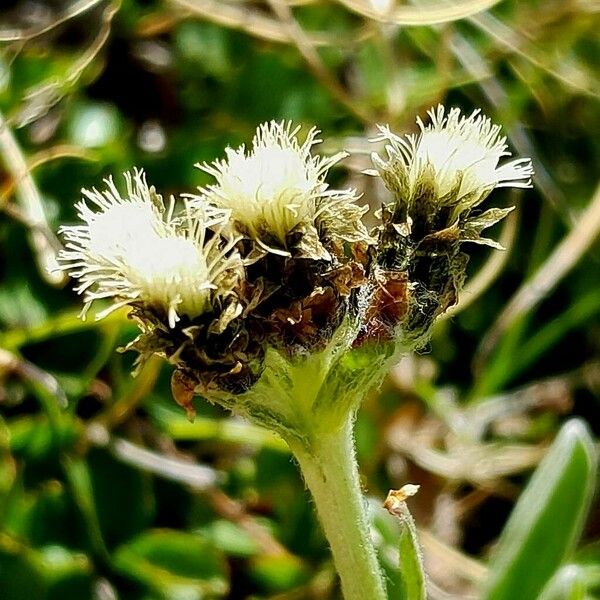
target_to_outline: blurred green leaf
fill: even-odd
[[[574,558],[574,563],[582,570],[584,579],[589,592],[600,598],[600,542],[597,540],[578,550]]]
[[[109,548],[122,543],[141,532],[144,528],[150,525],[154,509],[154,502],[150,478],[148,474],[117,461],[104,450],[96,449],[89,453],[87,463],[89,469],[91,486],[99,524],[103,539]],[[115,487],[116,481],[120,483]]]
[[[491,562],[491,569],[484,596],[485,600],[537,600],[539,593],[561,563],[574,549],[580,535],[595,486],[597,461],[593,442],[585,424],[578,420],[570,420],[563,426],[548,453],[538,467],[514,509],[501,537]]]
[[[117,110],[111,104],[95,103],[78,104],[73,110],[68,125],[68,135],[71,142],[86,148],[96,148],[105,146],[116,140],[122,126]]]
[[[587,589],[584,570],[573,564],[569,564],[560,568],[544,588],[539,596],[539,600],[584,600]]]
[[[4,420],[0,416],[0,524],[4,516],[6,499],[10,494],[16,478],[16,465],[9,448],[9,438],[10,434],[7,426]]]
[[[600,311],[600,290],[595,289],[575,299],[573,303],[563,312],[555,318],[549,321],[524,340],[517,336],[502,360],[497,361],[498,365],[494,370],[495,376],[494,380],[487,382],[492,389],[499,389],[512,381],[519,375],[536,363],[543,356],[558,345],[569,332],[576,329],[595,317]],[[519,360],[507,360],[506,356],[518,351]],[[523,335],[523,331],[517,327],[516,329]]]
[[[44,414],[36,416],[29,416],[13,419],[9,426],[11,451],[18,457],[22,457],[30,461],[39,461],[46,460],[50,457],[57,456],[59,451],[64,450],[71,447],[80,434],[78,423],[74,420],[61,419],[57,424],[52,423]]]
[[[233,417],[219,418],[196,416],[193,422],[189,421],[179,407],[172,402],[166,404],[153,397],[152,402],[148,402],[148,410],[158,426],[172,438],[176,440],[195,441],[214,441],[233,444],[240,444],[267,448],[289,454],[290,450],[286,443],[274,433],[241,419]]]
[[[249,567],[249,575],[262,589],[268,592],[281,592],[292,589],[307,581],[309,576],[309,572],[305,564],[291,554],[282,554],[280,555],[266,555],[258,556],[251,560]]]
[[[65,458],[63,462],[66,476],[73,500],[78,509],[85,526],[89,545],[96,556],[104,562],[108,562],[109,555],[103,540],[96,507],[94,500],[93,489],[88,466],[86,462],[80,459],[74,458]]]
[[[172,600],[187,599],[217,598],[226,596],[229,588],[227,567],[223,556],[210,541],[198,535],[170,530],[152,530],[146,532],[129,543],[119,547],[114,556],[115,566],[125,575],[136,580],[161,598]]]
[[[12,327],[25,326],[29,327],[41,325],[48,315],[47,310],[44,304],[34,293],[31,287],[27,281],[14,278],[4,283],[0,288],[0,323],[4,325]]]
[[[78,522],[73,520],[73,505],[69,500],[68,495],[62,483],[55,479],[49,479],[34,489],[22,490],[22,482],[16,485],[12,496],[7,504],[7,518],[5,524],[5,531],[27,541],[36,547],[59,544],[81,548],[81,528]]]
[[[207,23],[189,21],[181,24],[177,29],[175,35],[175,44],[182,57],[193,62],[207,73],[219,78],[225,78],[232,73],[233,67],[228,43],[230,35],[226,29]]]
[[[222,519],[216,519],[207,526],[202,528],[201,532],[207,539],[211,540],[215,547],[227,554],[232,556],[247,557],[256,555],[260,552],[260,548],[254,539],[239,526],[236,523]]]
[[[90,598],[92,585],[91,566],[85,555],[71,552],[63,547],[54,545],[44,547],[39,550],[32,549],[0,533],[0,580],[2,584],[0,591],[2,600],[65,600]]]

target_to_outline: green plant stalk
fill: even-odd
[[[366,510],[366,503],[361,491],[354,445],[353,430],[354,415],[348,417],[342,427],[329,431],[320,430],[318,435],[311,436],[310,448],[296,440],[287,440],[298,462],[307,486],[312,494],[320,521],[331,548],[336,568],[340,577],[345,600],[388,600],[383,578],[371,537]]]

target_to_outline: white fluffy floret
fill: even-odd
[[[429,109],[430,124],[425,125],[421,119],[416,119],[420,129],[419,135],[397,136],[385,126],[379,126],[380,135],[372,141],[386,141],[387,160],[373,153],[372,159],[380,174],[385,170],[390,176],[395,170],[400,190],[411,198],[424,179],[431,179],[438,198],[442,201],[460,202],[465,197],[478,198],[480,193],[484,196],[496,187],[509,187],[530,188],[533,171],[530,158],[517,159],[499,164],[502,159],[511,155],[507,148],[506,137],[500,135],[500,126],[492,124],[491,120],[476,110],[469,116],[463,115],[457,107],[447,112],[444,106],[438,105],[437,109]]]
[[[138,303],[165,314],[172,328],[182,315],[196,317],[211,308],[221,275],[229,269],[236,268],[240,258],[232,250],[234,239],[224,244],[218,234],[207,237],[208,229],[225,221],[228,213],[209,207],[195,207],[193,215],[187,202],[182,216],[174,216],[174,199],[166,210],[161,199],[147,183],[144,173],[140,170],[125,174],[127,193],[122,197],[111,178],[105,180],[106,190],[81,190],[85,198],[76,205],[82,224],[62,227],[61,233],[65,241],[65,248],[59,255],[60,268],[79,281],[76,291],[85,297],[84,315],[93,301],[103,298],[115,299],[115,304],[96,316],[101,318],[113,310],[127,304]]]
[[[251,150],[247,152],[244,145],[236,149],[226,148],[226,159],[196,165],[215,178],[216,183],[200,190],[203,197],[216,207],[229,210],[232,218],[246,234],[258,241],[270,238],[285,248],[287,234],[301,223],[314,225],[320,214],[328,209],[327,204],[353,202],[356,198],[353,190],[335,191],[328,190],[325,178],[330,168],[347,155],[344,151],[327,158],[311,154],[311,148],[320,141],[317,137],[319,131],[313,127],[302,144],[297,138],[300,127],[293,127],[291,123],[271,121],[260,125],[253,139]]]

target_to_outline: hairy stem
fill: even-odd
[[[290,440],[290,446],[297,459],[306,483],[313,496],[320,521],[331,547],[335,564],[341,580],[345,600],[386,600],[387,596],[383,579],[369,531],[365,501],[361,492],[352,431],[353,419],[349,417],[342,428],[314,435],[310,450],[296,441]]]

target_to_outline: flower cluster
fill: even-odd
[[[166,205],[139,169],[125,175],[126,191],[122,196],[110,178],[104,190],[83,191],[84,199],[76,205],[81,224],[61,228],[66,245],[59,258],[60,266],[79,282],[75,289],[85,297],[84,313],[95,300],[110,299],[114,303],[97,315],[98,319],[120,306],[128,305],[142,332],[128,347],[139,351],[141,361],[153,353],[166,357],[176,368],[173,384],[175,398],[189,410],[195,391],[230,406],[232,395],[241,396],[258,382],[275,353],[281,361],[313,355],[323,357],[315,371],[324,383],[336,357],[361,347],[396,340],[418,344],[426,337],[434,318],[456,301],[467,259],[460,249],[465,241],[496,245],[479,234],[506,215],[509,209],[478,211],[478,207],[496,186],[528,187],[533,170],[527,158],[499,164],[509,153],[497,127],[476,111],[469,116],[440,107],[429,112],[430,124],[418,121],[421,133],[401,138],[383,126],[375,142],[385,142],[385,157],[373,153],[374,170],[392,194],[379,213],[380,225],[370,234],[360,219],[366,210],[353,189],[331,189],[326,181],[329,170],[347,155],[343,152],[327,157],[312,153],[319,132],[312,128],[300,143],[299,128],[283,121],[260,124],[250,148],[226,149],[224,159],[197,166],[214,177],[214,183]],[[252,409],[260,420],[284,418],[263,404]]]

